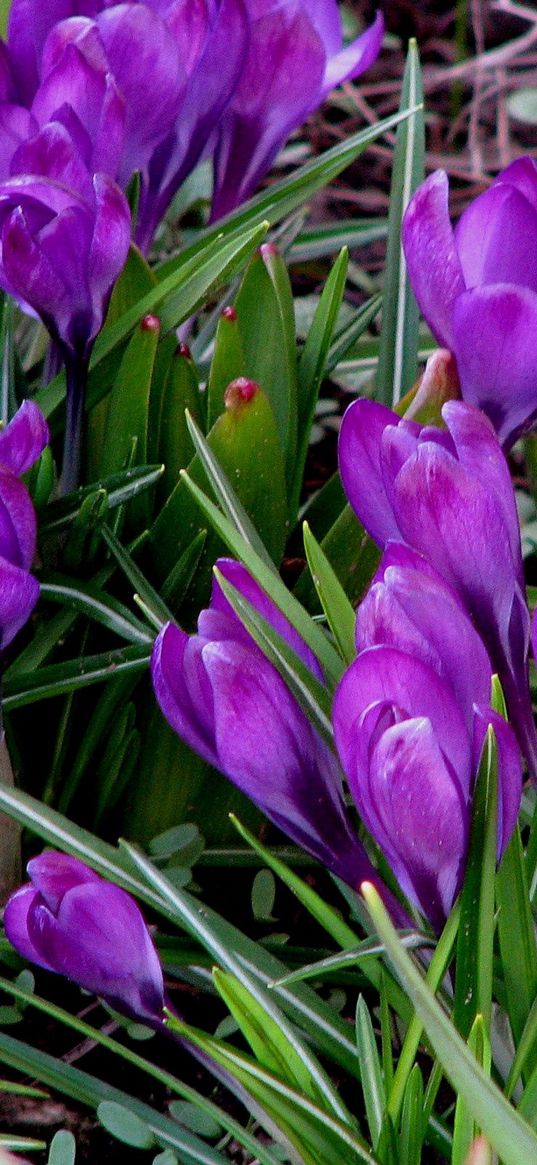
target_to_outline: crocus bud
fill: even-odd
[[[410,391],[399,403],[396,410],[399,415],[404,415],[406,420],[414,420],[423,425],[442,425],[441,409],[448,400],[460,398],[460,387],[456,364],[452,353],[445,349],[439,349],[428,358],[424,372]]]
[[[164,1003],[163,977],[157,954],[138,906],[124,890],[102,879],[81,861],[58,852],[46,852],[29,862],[27,868],[31,881],[20,888],[9,900],[5,908],[4,923],[8,939],[22,956],[48,970],[64,975],[84,989],[101,997],[111,1006],[122,1013],[152,1022],[162,1019]]]
[[[165,717],[181,738],[250,797],[275,824],[342,879],[357,888],[365,876],[373,879],[394,917],[404,926],[403,913],[380,882],[351,824],[345,805],[338,764],[332,752],[318,735],[288,688],[234,613],[218,582],[214,582],[210,608],[200,613],[197,635],[190,636],[171,623],[164,628],[155,642],[151,667],[155,694]],[[307,645],[240,563],[219,559],[218,570],[281,635],[320,682],[323,678],[319,663]]]
[[[36,523],[33,505],[26,487],[19,476],[30,468],[40,455],[48,440],[48,426],[35,402],[25,401],[6,428],[0,432],[0,649],[5,649],[29,617],[39,596],[39,586],[35,578],[29,573],[35,552],[36,534]]]
[[[430,175],[411,198],[403,223],[403,242],[410,281],[422,312],[438,342],[452,351],[456,360],[463,399],[483,409],[491,419],[501,443],[509,448],[519,433],[533,425],[537,412],[537,276],[534,258],[537,245],[537,166],[531,158],[522,156],[505,169],[486,192],[480,195],[463,213],[454,231],[449,220],[447,175],[441,170]]]
[[[491,668],[486,651],[460,602],[429,565],[405,547],[390,546],[371,590],[357,616],[357,640],[365,648],[344,675],[335,696],[333,713],[336,742],[353,798],[368,830],[381,848],[408,897],[440,930],[463,881],[471,820],[473,787],[486,730],[492,725],[497,738],[499,793],[497,845],[498,859],[509,841],[519,810],[522,779],[516,739],[510,727],[490,708]]]
[[[526,602],[517,511],[509,469],[490,420],[478,409],[461,401],[449,401],[441,411],[446,430],[422,426],[398,417],[386,407],[366,399],[352,403],[344,417],[340,434],[339,457],[343,485],[353,509],[374,540],[383,548],[389,540],[404,542],[425,557],[459,596],[483,639],[503,687],[511,718],[532,773],[537,776],[537,741],[528,684],[529,617]]]

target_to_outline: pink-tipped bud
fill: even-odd
[[[230,383],[224,394],[225,408],[235,412],[242,405],[249,403],[259,390],[259,385],[253,380],[243,377],[239,377]]]
[[[174,354],[189,360],[192,359],[191,351],[188,345],[184,342],[180,342],[177,346]]]
[[[232,322],[236,321],[238,317],[237,312],[235,307],[230,305],[223,310],[222,314],[222,318]]]
[[[277,246],[273,243],[269,242],[261,245],[260,249],[260,253],[263,259],[266,260],[278,256],[279,252]]]
[[[422,424],[443,425],[441,418],[442,406],[449,400],[460,399],[460,385],[456,363],[453,354],[448,349],[438,349],[429,357],[424,372],[408,395],[400,404],[404,405],[409,400],[408,407],[402,411],[406,420],[414,420]]]
[[[161,321],[155,314],[147,314],[142,320],[140,326],[143,331],[147,331],[156,332],[160,331]]]

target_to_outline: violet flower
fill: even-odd
[[[67,375],[67,405],[66,438],[62,484],[65,493],[77,483],[84,390],[92,344],[102,324],[114,283],[126,260],[130,239],[130,213],[125,197],[114,182],[103,173],[88,173],[65,126],[53,121],[17,149],[11,163],[11,176],[0,183],[0,285],[27,310],[39,315],[64,357]]]
[[[491,423],[481,411],[459,400],[445,403],[441,413],[448,431],[418,425],[400,418],[384,406],[364,399],[351,404],[343,419],[339,448],[340,471],[349,502],[372,538],[383,548],[391,540],[404,542],[427,558],[463,603],[483,639],[504,690],[511,719],[533,777],[537,779],[537,742],[528,683],[529,615],[526,602],[517,511],[508,467]]]
[[[37,405],[26,400],[6,428],[0,431],[0,652],[5,649],[30,616],[39,596],[39,586],[36,579],[29,573],[35,553],[36,535],[36,519],[29,493],[19,476],[30,468],[40,455],[48,440],[48,427]]]
[[[333,715],[336,741],[349,786],[364,823],[384,853],[406,895],[439,931],[450,911],[463,880],[468,848],[473,787],[485,734],[490,723],[494,729],[498,746],[499,797],[497,852],[499,860],[515,827],[520,801],[522,781],[517,744],[511,728],[490,708],[491,668],[487,653],[457,596],[427,562],[404,546],[389,544],[372,588],[357,614],[357,645],[364,648],[345,674],[335,695]]]
[[[239,82],[219,125],[215,156],[215,177],[212,216],[215,220],[231,211],[251,195],[291,133],[319,106],[334,87],[363,73],[377,57],[382,43],[384,25],[380,12],[370,27],[350,45],[343,47],[340,14],[335,0],[246,0],[250,26],[250,38],[248,54]]]
[[[7,938],[22,956],[46,969],[66,976],[82,988],[99,996],[121,1013],[154,1023],[163,1019],[164,991],[162,972],[157,954],[138,906],[124,890],[102,879],[78,859],[55,852],[46,852],[28,863],[27,870],[31,880],[11,896],[5,908],[4,921]]]
[[[197,635],[190,636],[171,623],[165,626],[155,642],[151,667],[155,694],[162,711],[172,727],[191,748],[238,786],[279,828],[355,889],[368,876],[378,885],[378,877],[352,827],[344,803],[339,767],[327,745],[320,739],[282,679],[237,618],[215,580],[210,607],[200,613]],[[319,681],[323,678],[318,661],[295,630],[240,563],[224,559],[217,562],[220,572],[257,610],[287,642]],[[395,917],[401,922],[403,914],[384,887],[380,891]]]
[[[501,173],[489,189],[468,206],[454,230],[450,224],[448,204],[448,181],[444,171],[436,171],[418,188],[407,209],[403,224],[403,242],[410,280],[421,310],[439,344],[453,351],[457,364],[463,399],[484,409],[492,421],[502,444],[508,448],[520,434],[533,424],[537,415],[537,260],[537,166],[531,158],[522,156]]]

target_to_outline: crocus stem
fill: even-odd
[[[66,420],[62,471],[59,486],[59,496],[64,496],[77,488],[79,482],[85,393],[88,369],[88,359],[86,355],[81,356],[70,352],[65,354],[66,382]]]

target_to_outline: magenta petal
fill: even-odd
[[[135,902],[120,887],[100,881],[77,886],[65,893],[55,917],[45,905],[37,901],[28,914],[28,929],[31,941],[38,950],[45,952],[54,970],[65,975],[85,989],[105,998],[114,1005],[136,1016],[152,1018],[161,1017],[163,1006],[163,984],[161,968],[142,916]]]
[[[29,570],[34,556],[36,537],[36,521],[33,506],[25,485],[11,471],[6,469],[0,463],[0,555],[24,570]]]
[[[322,669],[313,652],[309,649],[300,635],[242,564],[232,559],[219,559],[216,564],[219,571],[228,582],[232,584],[292,648],[299,657],[322,682],[323,676]],[[244,640],[252,645],[250,634],[245,630],[228,602],[215,578],[213,582],[211,604],[213,609],[224,613],[232,618],[237,628],[237,638]]]
[[[56,851],[46,851],[29,861],[27,871],[35,888],[39,893],[47,906],[53,913],[57,913],[64,895],[68,891],[79,885],[92,884],[101,884],[102,880],[93,870],[80,860],[72,856]]]
[[[338,52],[328,60],[323,83],[323,96],[327,94],[336,86],[350,79],[354,79],[366,71],[376,59],[380,51],[384,34],[384,22],[382,14],[378,12],[372,25],[368,28],[353,42]]]
[[[520,431],[532,424],[537,413],[537,367],[535,347],[528,339],[537,334],[537,294],[523,287],[502,285],[477,288],[460,296],[454,308],[454,348],[464,399],[484,410],[490,418],[503,445],[510,446]]]
[[[151,662],[151,675],[156,698],[165,717],[180,737],[210,764],[219,767],[214,741],[214,732],[208,731],[208,719],[212,720],[212,697],[210,691],[203,691],[203,676],[198,674],[204,670],[199,647],[194,661],[189,636],[173,624],[167,624],[155,641]],[[198,692],[204,695],[203,705],[195,698]],[[185,661],[190,664],[188,673],[189,683],[185,674]],[[193,682],[197,677],[198,681],[195,687]]]
[[[39,407],[33,401],[25,400],[6,428],[0,431],[0,463],[8,468],[17,475],[24,473],[32,466],[41,454],[49,439],[49,432],[47,423]]]
[[[495,181],[494,186],[501,184],[509,184],[519,191],[537,212],[537,166],[534,160],[528,156],[518,158],[502,171]]]
[[[388,407],[360,398],[345,411],[339,435],[339,464],[343,487],[353,509],[372,538],[382,547],[388,540],[400,541],[400,533],[384,483],[381,462],[381,447],[384,434],[388,427],[399,425],[400,420]]]
[[[359,805],[368,826],[368,801],[374,808],[371,831],[385,853],[404,890],[438,928],[450,911],[461,884],[468,841],[468,818],[467,805],[439,747],[430,723],[425,719],[415,719],[394,726],[383,733],[373,752],[367,788],[368,798],[362,797]],[[354,795],[356,780],[350,784]]]
[[[14,948],[26,959],[48,970],[54,970],[53,966],[46,960],[30,938],[28,931],[28,914],[39,898],[39,894],[31,884],[24,885],[10,897],[4,911],[3,921],[7,938]]]
[[[0,649],[5,649],[29,618],[39,598],[40,587],[36,579],[27,572],[9,562],[0,556]]]
[[[376,646],[363,651],[345,673],[336,692],[333,715],[337,746],[346,772],[356,764],[368,768],[368,741],[357,726],[365,711],[376,704],[399,709],[398,718],[425,718],[430,721],[440,748],[451,764],[461,788],[465,793],[469,790],[471,777],[471,745],[463,714],[448,684],[425,662],[396,648],[385,646]],[[356,735],[361,738],[361,754],[357,753]]]
[[[421,311],[439,343],[452,350],[452,313],[455,300],[466,288],[449,216],[447,175],[442,171],[435,171],[418,189],[411,200],[404,216],[402,234],[405,255],[410,281]]]
[[[537,212],[524,196],[513,187],[499,182],[470,204],[461,217],[455,229],[455,239],[467,289],[486,284],[510,283],[523,285],[537,292]]]

